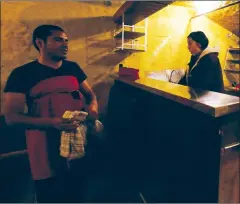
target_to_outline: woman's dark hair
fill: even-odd
[[[47,37],[51,35],[52,33],[52,31],[60,31],[64,32],[65,31],[61,28],[57,26],[53,25],[42,25],[38,26],[33,32],[33,34],[32,41],[34,46],[39,52],[39,49],[36,43],[36,39],[38,38],[42,39],[46,44]]]
[[[197,32],[191,32],[188,36],[188,38],[190,38],[201,45],[201,49],[203,50],[206,49],[209,43],[209,41],[207,37],[204,32],[200,31],[195,31]]]

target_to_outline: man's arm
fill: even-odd
[[[37,126],[42,126],[47,127],[50,123],[50,118],[36,118],[27,116],[24,114],[25,100],[25,95],[21,93],[10,93],[10,92],[5,94],[5,105],[4,109],[5,113],[5,116],[7,124],[12,125],[18,125]]]
[[[82,94],[83,94],[86,99],[86,103],[88,104],[88,108],[89,116],[93,119],[97,119],[98,117],[98,105],[96,96],[92,89],[86,80],[84,80],[80,85],[80,90]]]
[[[32,117],[26,116],[24,113],[25,101],[25,94],[20,93],[16,93],[8,92],[5,95],[5,105],[4,109],[6,122],[9,125],[22,125],[26,128],[50,128],[48,127],[56,128],[60,130],[72,130],[76,129],[76,125],[74,125],[68,121],[64,120],[60,118],[37,117]]]

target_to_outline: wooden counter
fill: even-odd
[[[190,87],[180,85],[162,81],[146,78],[135,81],[130,81],[126,79],[122,78],[115,79],[116,80],[137,88],[147,91],[159,96],[179,103],[210,115],[210,116],[217,117],[223,116],[232,113],[240,111],[240,106],[239,97],[210,91],[206,91],[201,89],[194,89]]]
[[[107,132],[107,139],[109,147],[110,162],[114,172],[121,178],[126,179],[132,188],[141,193],[146,201],[151,203],[162,202],[191,202],[195,203],[200,202],[219,202],[219,183],[221,158],[220,154],[222,146],[234,142],[239,141],[239,136],[234,132],[229,140],[229,134],[225,134],[221,130],[230,123],[239,123],[239,97],[202,90],[165,82],[149,79],[140,79],[134,82],[121,78],[117,78],[110,92],[108,107],[108,111],[105,123],[105,128]]]

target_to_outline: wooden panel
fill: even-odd
[[[122,23],[121,15],[122,16],[124,12],[125,14],[125,24],[134,24],[141,21],[142,20],[153,14],[170,4],[173,1],[162,1],[164,2],[158,1],[146,1],[130,2],[126,1],[115,14],[114,17],[114,21],[119,24]]]
[[[126,52],[126,51],[131,53],[132,52],[145,52],[145,50],[139,50],[141,49],[137,50],[139,49],[124,48],[124,49],[123,51],[120,47],[116,49],[115,52]]]
[[[239,185],[240,177],[240,148],[233,150],[228,150],[224,153],[223,153],[221,161],[221,168],[220,173],[221,171],[219,190],[219,202],[222,203],[239,203],[240,201],[240,183]]]
[[[132,186],[139,192],[141,192],[147,203],[192,202],[218,202],[218,191],[220,138],[218,134],[218,128],[214,120],[201,112],[195,111],[187,107],[138,88],[116,81],[110,92],[108,111],[108,115],[106,119],[105,127],[108,133],[108,143],[111,148],[111,155],[112,159],[109,163],[116,168],[113,170],[118,173],[119,177],[125,177],[129,178],[128,186]]]
[[[130,1],[126,1],[117,11],[114,15],[113,17],[115,22],[119,21],[119,19],[121,19],[122,14],[128,10],[132,7],[134,3],[135,3],[137,2]]]

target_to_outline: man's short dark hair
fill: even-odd
[[[51,35],[52,33],[52,31],[60,31],[64,32],[64,31],[61,27],[53,25],[41,25],[39,26],[33,31],[33,35],[32,40],[34,46],[39,52],[39,49],[36,43],[36,39],[38,38],[42,39],[46,44],[47,37]]]
[[[201,49],[203,50],[206,49],[209,43],[209,41],[207,37],[204,32],[200,31],[195,31],[197,32],[191,32],[188,36],[188,38],[190,38],[201,45]]]

